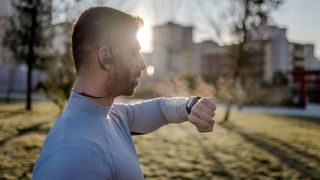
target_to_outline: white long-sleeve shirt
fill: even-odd
[[[187,120],[188,113],[185,108],[186,98],[159,98],[146,101],[136,104],[114,104],[110,107],[99,104],[89,98],[80,95],[72,90],[69,100],[68,105],[64,112],[58,119],[50,131],[45,141],[33,171],[33,179],[57,180],[61,179],[94,180],[116,179],[123,180],[138,180],[143,179],[143,174],[140,166],[131,135],[132,132],[139,133],[149,133],[154,131],[164,125],[170,123],[179,123]]]

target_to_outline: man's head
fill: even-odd
[[[96,84],[97,88],[103,88],[110,93],[110,89],[119,95],[131,95],[137,83],[136,78],[141,75],[141,72],[145,67],[142,57],[141,57],[139,44],[136,38],[136,34],[139,28],[143,25],[143,21],[141,18],[133,16],[112,8],[106,7],[93,7],[83,12],[74,26],[72,37],[72,45],[73,55],[77,73],[77,77],[88,80],[89,79]]]

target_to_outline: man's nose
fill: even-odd
[[[141,71],[146,69],[146,65],[145,64],[144,59],[141,53],[140,52],[139,61],[139,68]]]

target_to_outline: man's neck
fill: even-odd
[[[86,81],[80,80],[77,77],[73,87],[73,90],[83,96],[85,96],[98,103],[107,106],[111,106],[113,103],[116,96],[113,95],[112,92],[108,92],[101,90],[104,87],[99,87],[99,85],[95,85],[88,83],[86,83]]]

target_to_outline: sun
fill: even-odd
[[[152,32],[151,27],[149,27],[145,25],[146,26],[141,27],[137,33],[137,38],[139,42],[141,47],[141,51],[144,52],[151,52],[152,50],[151,44],[152,38]]]

